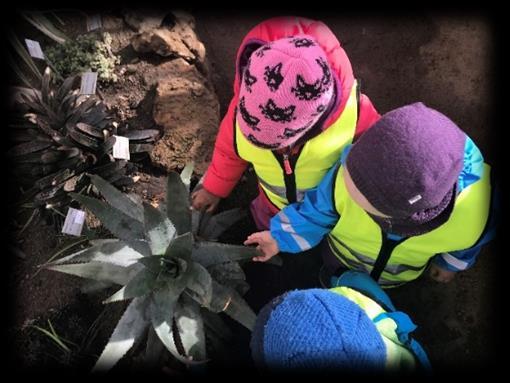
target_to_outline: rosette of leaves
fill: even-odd
[[[101,35],[102,38],[98,40],[94,34],[78,36],[75,40],[68,40],[61,44],[56,45],[47,49],[45,53],[48,59],[54,66],[57,71],[65,77],[71,75],[91,70],[98,73],[98,79],[105,83],[118,81],[118,77],[115,73],[115,66],[120,63],[120,58],[113,53],[111,47],[112,39],[111,35],[106,32]]]
[[[60,87],[54,89],[51,83],[51,73],[48,67],[44,74],[40,90],[31,89],[18,94],[17,112],[13,114],[11,122],[13,146],[8,150],[7,154],[12,163],[11,170],[22,186],[31,189],[29,194],[35,207],[50,205],[56,207],[69,202],[68,193],[82,189],[89,184],[84,172],[97,174],[119,187],[131,183],[133,179],[125,174],[129,171],[128,161],[113,159],[112,150],[115,141],[116,127],[113,125],[105,104],[94,95],[86,96],[80,95],[77,87],[78,76],[68,77]],[[135,152],[151,149],[152,143],[159,132],[153,129],[128,131],[124,135],[132,138],[130,147]]]
[[[258,253],[255,248],[219,243],[217,239],[219,235],[242,216],[238,209],[207,217],[207,223],[198,212],[190,212],[189,183],[192,165],[187,165],[181,174],[170,172],[168,176],[166,204],[156,208],[147,203],[139,203],[122,193],[98,176],[91,176],[92,181],[107,202],[77,194],[72,196],[99,218],[104,226],[117,238],[90,241],[93,246],[46,265],[48,269],[92,279],[106,286],[116,284],[122,287],[103,303],[131,300],[94,367],[95,370],[108,370],[137,342],[145,338],[145,331],[149,329],[147,355],[153,354],[154,340],[150,341],[150,334],[154,334],[175,358],[185,363],[200,363],[207,360],[206,351],[204,323],[210,317],[202,315],[204,308],[213,313],[224,313],[251,330],[257,317],[241,296],[246,290],[244,274],[237,261],[249,260]],[[221,317],[214,316],[216,322]]]

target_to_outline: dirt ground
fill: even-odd
[[[369,96],[380,113],[405,104],[420,101],[445,113],[476,141],[489,164],[494,158],[491,112],[493,77],[493,51],[491,29],[483,18],[471,17],[449,18],[435,14],[408,18],[347,16],[308,13],[300,15],[323,20],[339,38],[352,63],[355,76],[361,80],[362,92]],[[70,366],[90,368],[113,328],[104,324],[108,318],[115,322],[122,310],[122,304],[102,306],[98,295],[88,296],[79,292],[80,279],[45,271],[36,274],[38,265],[46,261],[54,251],[65,243],[55,228],[40,219],[23,234],[24,242],[19,245],[26,258],[14,257],[14,268],[8,282],[12,299],[13,320],[8,333],[17,362],[23,367]],[[406,286],[390,292],[396,306],[409,313],[419,328],[415,334],[429,354],[433,365],[454,370],[465,368],[479,369],[487,366],[494,354],[496,315],[493,308],[495,289],[495,247],[491,245],[484,249],[475,267],[461,274],[452,282],[446,285],[438,284],[424,277]],[[220,102],[220,116],[224,115],[232,94],[235,54],[244,35],[258,22],[283,13],[201,13],[193,12],[196,19],[196,30],[206,48],[213,82]],[[247,264],[244,268],[251,287],[245,298],[256,312],[273,297],[289,289],[319,287],[317,273],[322,262],[312,251],[298,255],[283,254],[284,268],[261,264]],[[137,61],[132,52],[126,49],[122,52],[123,64],[130,66],[119,84],[104,91],[105,99],[118,101],[122,106],[116,113],[126,113],[123,121],[149,128],[153,122],[149,117],[153,93],[142,99],[136,89],[146,91],[149,84],[136,69],[147,65],[145,60]],[[251,367],[247,331],[232,323],[237,335],[224,362],[231,367]],[[247,172],[230,197],[220,203],[220,210],[236,206],[247,206],[257,192],[253,172]],[[31,326],[35,324],[46,328],[48,318],[60,335],[73,343],[71,356],[61,351]],[[156,170],[155,177],[145,179],[134,189],[147,199],[160,198],[162,172]],[[226,242],[239,243],[255,229],[252,220],[247,217],[221,239]],[[135,109],[143,113],[134,114]]]

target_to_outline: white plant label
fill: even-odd
[[[87,22],[87,31],[89,32],[98,29],[102,28],[102,23],[101,16],[98,14],[94,14],[96,15],[89,16],[88,15],[86,20]]]
[[[113,147],[113,157],[117,159],[121,159],[130,160],[129,142],[129,138],[121,136],[118,136],[114,135],[115,139],[115,143]]]
[[[97,72],[86,72],[82,74],[81,81],[80,94],[87,95],[91,95],[96,93],[97,76]]]
[[[40,43],[37,41],[32,40],[28,39],[25,39],[26,44],[30,55],[35,58],[42,59],[44,59],[44,55],[41,48]]]
[[[76,236],[80,236],[82,231],[85,220],[85,211],[73,208],[69,208],[64,224],[62,231],[63,233]]]

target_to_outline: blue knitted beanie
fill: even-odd
[[[269,303],[259,312],[251,340],[251,348],[253,359],[258,366],[274,369],[307,369],[384,370],[386,358],[386,348],[381,336],[372,321],[358,305],[343,296],[324,289],[292,290]]]

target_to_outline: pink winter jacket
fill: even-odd
[[[336,73],[340,83],[342,95],[349,95],[354,82],[354,78],[351,64],[340,43],[331,30],[323,22],[297,17],[280,17],[267,20],[254,27],[244,38],[237,53],[236,72],[234,83],[234,94],[227,111],[221,123],[217,137],[211,163],[206,173],[203,186],[208,191],[217,196],[224,198],[228,196],[242,175],[248,164],[236,154],[234,141],[235,115],[242,76],[242,71],[250,56],[258,47],[272,41],[298,34],[306,34],[312,36],[320,45],[327,55],[331,70]],[[366,95],[360,94],[359,101],[359,114],[354,139],[355,140],[375,122],[380,116]],[[323,130],[327,129],[338,117],[344,109],[348,97],[343,97],[338,106],[325,121]]]

